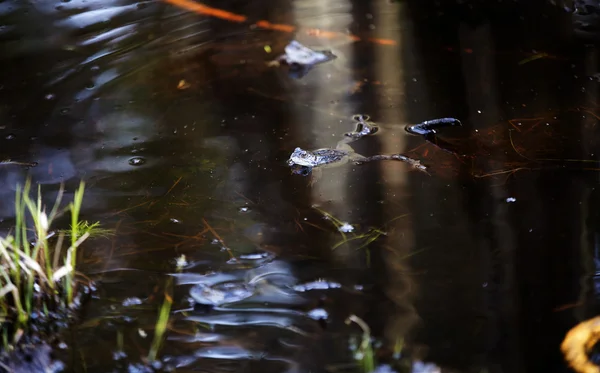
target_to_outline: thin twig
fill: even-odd
[[[224,249],[229,253],[231,259],[235,260],[235,257],[230,249],[228,248],[223,240],[218,234],[209,224],[204,217],[202,219],[205,226],[221,244]]]

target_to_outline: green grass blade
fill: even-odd
[[[155,361],[159,350],[162,344],[170,315],[170,311],[173,300],[169,294],[165,291],[165,298],[163,303],[159,312],[159,316],[156,324],[154,336],[151,348],[148,356],[148,360],[152,362]]]

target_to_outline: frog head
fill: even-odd
[[[318,165],[318,157],[313,152],[301,149],[298,146],[290,156],[289,160],[287,162],[289,166],[299,165],[300,166],[313,167]]]

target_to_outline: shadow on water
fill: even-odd
[[[142,371],[168,280],[174,278],[173,304],[158,370],[197,371],[333,372],[361,370],[350,348],[362,329],[344,320],[355,314],[369,326],[378,361],[391,363],[400,344],[404,357],[433,364],[405,366],[407,371],[567,372],[559,347],[568,328],[599,313],[596,288],[598,184],[598,52],[591,32],[582,33],[569,10],[546,2],[442,3],[426,1],[232,1],[203,3],[248,17],[242,23],[196,13],[168,2],[102,1],[22,2],[0,1],[0,157],[37,166],[0,165],[0,216],[4,233],[14,224],[14,192],[28,175],[43,188],[45,200],[52,201],[62,181],[71,194],[82,178],[88,185],[82,217],[114,230],[115,236],[90,240],[82,250],[80,271],[95,281],[99,292],[85,305],[80,319],[61,338],[68,348],[54,348],[70,372]],[[426,163],[431,174],[416,172],[403,162],[385,162],[327,168],[315,180],[292,174],[285,163],[295,146],[308,149],[332,147],[350,130],[354,114],[367,114],[381,127],[377,134],[351,144],[363,155],[402,153]],[[338,58],[317,66],[299,80],[288,75],[286,67],[267,66],[293,38],[314,49],[330,49]],[[459,117],[464,127],[439,131],[437,145],[403,131],[406,124],[442,117]],[[249,25],[260,19],[280,26],[278,31]],[[284,25],[299,26],[291,34]]]

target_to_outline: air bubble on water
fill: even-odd
[[[181,223],[181,221],[175,218],[170,218],[170,221],[173,223],[177,223],[175,224]]]
[[[218,239],[214,238],[211,242],[211,244],[215,245],[220,243],[220,241]]]
[[[70,112],[70,108],[64,108],[60,110],[60,114],[64,115],[69,113]]]
[[[248,212],[250,211],[249,207],[244,206],[244,207],[239,208],[239,212]]]
[[[55,98],[55,95],[51,93],[47,94],[46,94],[44,98],[47,100],[51,100]]]
[[[512,197],[508,197],[507,199],[506,197],[506,202],[510,203],[515,202],[516,202],[516,198]]]
[[[17,137],[13,134],[9,134],[4,138],[7,140],[12,140],[16,138]]]
[[[129,159],[128,163],[133,166],[138,166],[142,165],[146,163],[146,159],[142,157],[134,157]]]

